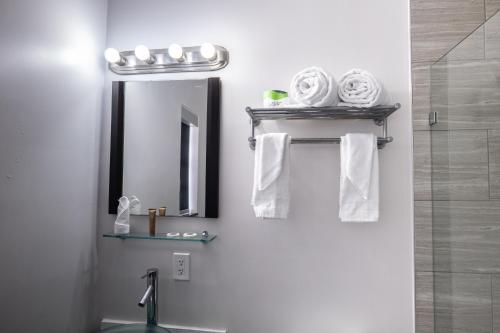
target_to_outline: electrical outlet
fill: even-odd
[[[189,280],[190,278],[190,254],[188,253],[173,253],[173,276],[174,280]]]

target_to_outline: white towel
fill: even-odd
[[[337,84],[333,77],[321,68],[317,67],[310,67],[301,71],[294,76],[291,83],[290,90],[291,96],[295,101],[301,105],[317,107],[337,105],[338,101],[337,88]]]
[[[119,203],[117,211],[117,215],[114,226],[114,234],[128,234],[130,231],[129,214],[130,216],[130,201],[126,196],[122,196],[119,200]]]
[[[289,206],[289,186],[290,162],[289,158],[290,152],[290,137],[285,133],[270,133],[256,136],[256,143],[254,173],[254,182],[253,193],[251,203],[253,207],[256,217],[275,219],[286,219],[288,214]]]
[[[142,206],[141,202],[137,196],[133,195],[132,195],[129,200],[129,208],[130,214],[135,215],[141,215],[141,208]]]
[[[388,102],[387,96],[382,85],[378,79],[370,73],[361,69],[353,69],[343,75],[339,82],[338,92],[341,102],[338,104],[342,106],[365,107],[370,107],[380,105]]]
[[[377,222],[379,217],[379,171],[378,160],[377,137],[372,134],[348,134],[341,137],[340,151],[341,155],[339,216],[342,222]]]

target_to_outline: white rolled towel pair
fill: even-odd
[[[388,97],[382,85],[378,79],[370,73],[361,69],[353,69],[343,75],[339,82],[338,89],[338,94],[341,101],[338,105],[357,107],[371,107],[387,103],[388,101]]]
[[[301,106],[311,106],[316,107],[342,105],[340,106],[365,107],[370,107],[383,104],[388,102],[388,97],[382,85],[378,79],[370,73],[364,70],[358,69],[353,69],[342,76],[338,84],[330,74],[321,68],[317,67],[309,67],[299,72],[293,77],[290,89],[291,97]]]

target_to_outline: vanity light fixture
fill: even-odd
[[[168,53],[170,57],[178,61],[183,61],[184,59],[184,52],[182,47],[178,44],[171,44],[168,48]]]
[[[119,66],[122,66],[126,64],[126,60],[120,53],[117,49],[113,48],[107,48],[104,53],[105,59],[111,64],[115,64]]]
[[[150,65],[155,63],[156,62],[156,58],[152,55],[149,49],[149,48],[144,45],[138,45],[135,49],[135,54],[136,58]]]
[[[223,47],[209,43],[205,43],[199,46],[190,46],[184,47],[178,44],[171,44],[168,48],[162,49],[150,49],[144,45],[138,45],[135,50],[127,51],[120,51],[110,48],[105,51],[105,57],[109,64],[109,69],[113,72],[120,75],[165,73],[178,72],[213,71],[226,67],[229,61],[229,52]]]
[[[211,60],[215,58],[216,54],[216,50],[213,44],[209,43],[203,43],[200,48],[201,55],[206,59]]]

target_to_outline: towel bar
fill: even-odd
[[[384,148],[385,144],[392,142],[393,138],[387,135],[387,117],[400,108],[402,106],[399,104],[378,106],[369,108],[357,108],[340,106],[315,108],[313,107],[305,107],[297,108],[293,107],[273,108],[255,108],[247,107],[246,111],[250,118],[252,127],[251,136],[248,140],[251,149],[255,149],[255,127],[259,125],[260,121],[265,120],[294,119],[372,119],[378,126],[382,126],[383,136],[378,138],[378,149]],[[336,137],[334,138],[292,138],[291,144],[339,144],[342,138]]]
[[[341,138],[338,137],[334,138],[291,138],[291,144],[340,144]],[[379,149],[383,149],[384,145],[393,141],[393,137],[387,137],[383,138],[379,137],[377,141]],[[256,139],[250,136],[249,140],[251,148],[255,150]]]

